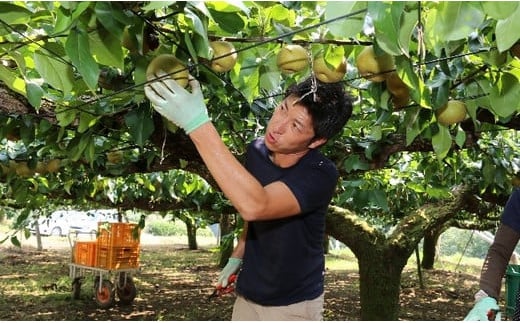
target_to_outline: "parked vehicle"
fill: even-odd
[[[117,210],[91,210],[87,211],[65,210],[59,210],[55,211],[48,217],[44,217],[30,223],[28,227],[30,231],[34,233],[38,229],[41,235],[48,236],[66,236],[69,232],[74,231],[78,233],[97,233],[98,223],[101,222],[118,222],[119,218]]]
[[[86,214],[85,212],[70,210],[59,210],[54,212],[48,217],[43,217],[29,224],[29,228],[31,232],[36,232],[38,229],[41,235],[50,236],[65,236],[70,230],[72,223],[79,223],[77,220],[83,218]]]
[[[85,212],[85,214],[76,225],[71,226],[71,230],[75,230],[82,233],[97,233],[98,225],[99,222],[119,222],[119,215],[116,210],[108,209],[104,210],[100,209],[98,210],[90,210]]]

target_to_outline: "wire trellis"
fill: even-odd
[[[86,113],[94,114],[93,112],[82,108],[96,102],[100,102],[133,90],[136,88],[141,88],[148,84],[170,76],[175,73],[183,71],[187,69],[190,71],[199,66],[206,68],[210,71],[212,70],[202,63],[192,63],[191,60],[185,68],[165,75],[161,77],[125,87],[102,95],[96,95],[92,98],[88,98],[82,103],[71,106],[67,106],[56,103],[56,106],[63,107],[60,111],[55,111],[55,114],[64,113],[72,109],[76,109]],[[350,18],[366,11],[366,9],[363,9],[353,12],[288,32],[275,37],[267,38],[251,45],[240,48],[232,52],[211,59],[216,60],[269,43],[278,42],[299,33],[341,20]],[[6,28],[18,34],[29,43],[33,43],[50,53],[53,57],[61,62],[72,66],[72,64],[66,60],[60,55],[45,47],[22,33],[0,19],[0,23]],[[489,51],[490,50],[479,50],[445,57],[433,59],[429,61],[421,60],[413,66],[419,68],[420,66],[439,63],[456,59]],[[261,101],[282,95],[284,93],[272,93],[268,95],[254,100]],[[341,81],[346,85],[364,77],[359,76]],[[488,95],[487,93],[476,96],[464,98],[468,100]],[[234,90],[239,92],[242,97],[242,93],[226,80],[222,80],[225,83],[232,86]],[[135,14],[146,21],[145,22],[155,28],[146,18]],[[411,104],[402,108],[412,107],[418,104]],[[389,73],[395,70],[382,72]],[[243,104],[243,102],[238,102],[237,105]]]

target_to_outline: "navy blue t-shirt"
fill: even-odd
[[[520,233],[520,188],[515,188],[508,200],[503,211],[501,221],[506,225],[515,230],[516,232]]]
[[[254,141],[248,147],[245,166],[264,186],[275,181],[282,181],[288,186],[295,196],[302,210],[301,214],[281,219],[249,222],[242,268],[239,274],[237,284],[237,292],[244,297],[258,304],[268,306],[282,306],[313,299],[321,295],[324,290],[324,257],[323,244],[326,213],[338,180],[338,172],[334,164],[317,150],[310,150],[294,167],[280,168],[271,161],[263,138]]]

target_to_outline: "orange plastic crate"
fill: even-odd
[[[78,264],[88,266],[95,267],[97,260],[97,241],[77,241],[74,246],[74,262]]]
[[[98,246],[97,255],[97,267],[108,269],[120,269],[139,268],[139,246],[133,247],[106,247]]]
[[[98,235],[97,239],[99,247],[135,247],[139,245],[140,239],[140,232],[137,224],[133,223],[118,223],[100,222],[98,225]]]

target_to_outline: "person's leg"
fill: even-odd
[[[251,302],[239,295],[238,294],[233,307],[233,309],[231,321],[256,321],[261,320],[257,312],[258,305]]]
[[[261,320],[278,321],[319,321],[323,320],[324,295],[323,294],[312,300],[305,301],[285,306],[262,306],[257,310],[261,319]]]
[[[315,299],[285,306],[265,306],[259,305],[247,300],[238,295],[233,308],[232,321],[255,321],[259,320],[272,321],[319,321],[323,320],[324,295],[323,294]]]

